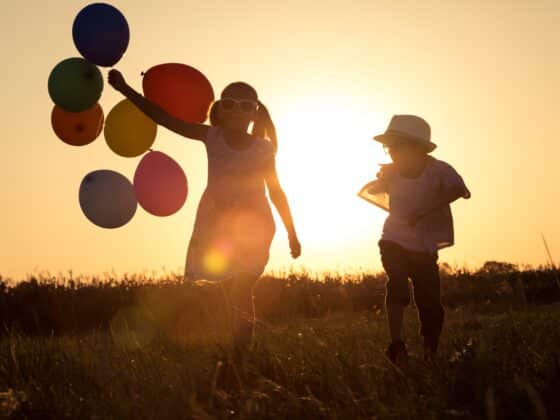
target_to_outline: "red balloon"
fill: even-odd
[[[198,70],[187,65],[175,63],[168,63],[155,66],[151,68],[144,74],[143,83],[143,92],[146,97],[159,105],[170,114],[182,120],[192,123],[203,123],[207,118],[209,108],[214,99],[214,93],[211,85],[207,78]]]
[[[186,200],[188,191],[187,179],[185,174],[179,164],[170,157],[161,152],[151,151],[142,158],[135,172],[133,184],[136,197],[139,204],[148,212],[156,216],[169,216],[180,210]]]

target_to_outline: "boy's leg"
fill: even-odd
[[[410,302],[408,283],[409,274],[407,252],[397,244],[389,241],[381,241],[379,242],[382,263],[388,278],[386,285],[386,294],[385,301],[391,338],[392,343],[402,342],[402,335],[403,315],[404,309]]]
[[[418,312],[420,323],[420,334],[424,337],[425,349],[430,352],[435,353],[437,349],[444,320],[444,311],[441,301],[441,296],[439,270],[437,262],[437,254],[422,254],[418,253],[412,258],[411,265],[411,279],[413,283],[414,299]]]

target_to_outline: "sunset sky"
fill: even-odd
[[[278,173],[289,200],[304,251],[297,263],[290,259],[287,238],[279,219],[268,270],[308,269],[314,271],[381,270],[377,246],[385,213],[355,196],[360,187],[375,176],[379,163],[389,159],[371,136],[383,132],[393,114],[418,114],[431,123],[433,140],[439,146],[433,155],[454,165],[472,191],[472,199],[453,204],[457,245],[441,252],[440,261],[476,268],[487,260],[502,260],[516,263],[543,264],[547,258],[540,234],[544,234],[556,261],[560,260],[560,98],[560,2],[556,0],[364,1],[244,1],[132,0],[110,2],[126,16],[132,33],[128,50],[117,66],[133,87],[141,90],[141,72],[159,63],[180,62],[196,67],[208,77],[217,95],[229,82],[243,80],[254,86],[272,114],[279,134]],[[113,169],[132,179],[139,158],[121,158],[110,151],[101,135],[93,144],[78,149],[57,139],[50,126],[51,101],[46,88],[50,70],[64,58],[80,56],[72,42],[73,17],[89,2],[64,0],[48,1],[3,1],[1,16],[3,65],[1,113],[4,128],[0,158],[1,206],[0,276],[18,279],[38,271],[96,274],[161,270],[182,271],[197,204],[206,182],[206,158],[203,145],[160,128],[153,148],[171,155],[187,173],[190,190],[186,205],[172,217],[158,218],[139,208],[132,222],[118,230],[103,230],[88,222],[78,205],[78,188],[84,175],[95,169]],[[106,84],[100,103],[106,114],[122,98]]]

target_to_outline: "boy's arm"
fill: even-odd
[[[383,192],[387,192],[388,184],[390,178],[392,177],[396,170],[393,164],[381,164],[379,170],[376,175],[377,179],[373,181],[369,184],[368,193],[371,194],[375,194]]]
[[[361,198],[370,203],[386,211],[389,211],[388,181],[390,176],[389,172],[392,170],[388,168],[392,165],[382,165],[375,180],[369,182],[361,188],[357,195]]]
[[[440,162],[440,167],[441,169],[439,174],[441,182],[441,191],[436,200],[429,206],[411,217],[409,221],[409,225],[413,226],[420,220],[432,212],[461,198],[467,199],[471,197],[471,193],[466,186],[461,176],[456,172],[454,168],[447,164]]]
[[[409,220],[409,225],[413,226],[417,224],[418,221],[426,216],[432,212],[438,209],[455,201],[460,198],[470,198],[470,191],[468,197],[466,197],[465,188],[459,185],[456,185],[451,187],[447,188],[443,191],[435,202],[426,209],[412,216]]]

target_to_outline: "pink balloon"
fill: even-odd
[[[155,151],[151,151],[142,158],[135,172],[133,185],[136,197],[138,202],[145,211],[157,216],[169,216],[180,210],[186,200],[188,191],[188,185],[186,176],[179,164],[170,157],[163,153]]]

